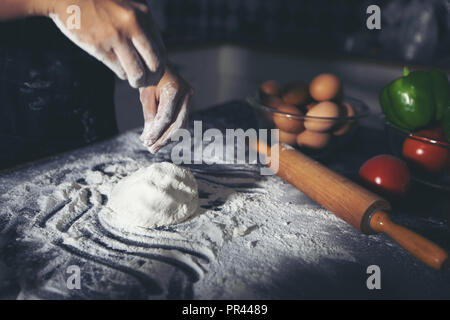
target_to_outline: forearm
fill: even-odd
[[[0,20],[5,20],[21,18],[31,16],[38,16],[47,15],[50,10],[53,0],[0,0]]]

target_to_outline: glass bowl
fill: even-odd
[[[247,102],[252,106],[258,120],[258,124],[259,128],[272,129],[278,128],[280,131],[279,141],[288,144],[299,149],[310,156],[319,159],[328,157],[349,144],[353,138],[360,121],[364,118],[368,117],[370,113],[367,105],[361,101],[357,99],[349,97],[345,97],[340,105],[350,104],[354,110],[354,114],[335,117],[311,116],[304,115],[307,111],[308,105],[296,106],[303,111],[301,114],[281,111],[273,107],[266,105],[262,100],[259,92],[247,97]],[[320,128],[318,131],[305,129],[305,123],[307,128]]]
[[[435,138],[431,138],[423,135],[399,128],[385,120],[385,128],[389,150],[392,154],[405,160],[411,172],[412,179],[427,185],[441,190],[450,191],[450,144],[446,141]]]

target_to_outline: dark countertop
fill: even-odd
[[[301,215],[286,216],[293,224],[277,228],[269,226],[260,229],[277,239],[282,228],[302,236],[291,241],[306,239],[314,241],[316,235],[327,235],[317,239],[325,253],[329,249],[323,246],[330,245],[330,257],[321,255],[320,268],[308,256],[308,251],[297,252],[309,247],[294,247],[292,253],[283,257],[286,263],[275,272],[266,271],[265,285],[253,287],[251,272],[255,270],[252,261],[227,262],[227,254],[245,250],[240,238],[224,240],[223,249],[215,248],[217,261],[202,250],[181,248],[171,244],[168,248],[194,257],[195,264],[180,263],[180,258],[167,262],[166,247],[151,248],[145,241],[138,243],[147,250],[161,250],[151,256],[146,252],[145,270],[141,260],[134,260],[117,248],[131,240],[121,236],[112,237],[117,247],[106,256],[96,253],[98,248],[89,248],[77,241],[93,241],[104,232],[99,225],[92,205],[59,230],[45,224],[53,218],[39,209],[39,197],[50,194],[63,182],[77,181],[84,186],[83,175],[86,170],[103,170],[107,165],[134,162],[143,165],[156,161],[170,160],[170,145],[153,157],[138,142],[139,130],[133,130],[110,140],[23,166],[0,174],[0,298],[24,298],[263,298],[293,299],[309,298],[450,298],[450,271],[435,272],[411,257],[384,235],[364,236],[338,219],[311,216],[306,210],[304,219]],[[392,219],[431,239],[446,249],[450,250],[449,195],[415,184],[407,201],[394,205]],[[262,193],[266,198],[270,196],[266,189],[278,188],[282,194],[273,196],[275,201],[288,201],[287,209],[303,210],[303,206],[318,209],[309,199],[277,177],[263,179],[256,177],[257,168],[239,165],[222,164],[210,166],[190,166],[198,180],[206,181],[219,177],[216,183],[257,196]],[[385,153],[383,132],[361,127],[352,144],[348,149],[325,162],[328,166],[353,179],[360,165],[372,155]],[[255,126],[254,115],[246,103],[235,101],[193,114],[192,120],[203,120],[203,128],[247,128]],[[215,210],[214,216],[220,220],[233,207],[227,207],[227,199],[214,198],[203,189],[206,184],[200,183],[199,187],[204,210]],[[70,291],[56,284],[65,282],[64,266],[73,264],[82,266],[82,289]],[[208,296],[209,287],[217,286],[211,279],[226,279],[230,268],[236,268],[231,275],[242,280],[243,287],[223,285],[225,294]],[[366,269],[371,263],[381,267],[382,290],[370,291],[365,287]],[[195,221],[187,225],[156,231],[168,234],[200,227]],[[346,248],[352,255],[352,259],[333,256],[332,248]],[[246,177],[244,182],[233,184],[236,178]],[[257,261],[257,247],[250,255]],[[60,208],[48,214],[64,214]],[[238,219],[247,219],[244,211]],[[152,242],[161,233],[154,233]],[[76,232],[91,232],[81,236]],[[252,239],[254,232],[247,238]]]

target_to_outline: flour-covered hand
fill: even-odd
[[[76,44],[109,67],[119,78],[128,80],[131,86],[137,88],[157,84],[164,73],[166,54],[164,45],[157,27],[147,6],[130,0],[53,0],[47,11],[50,17],[64,34]],[[68,25],[71,16],[76,14],[69,9],[79,7],[80,25]]]
[[[141,140],[151,153],[155,153],[170,141],[171,136],[180,128],[185,127],[187,123],[189,102],[192,95],[193,91],[187,82],[167,67],[166,72],[157,86],[152,86],[140,89],[140,97],[143,109],[145,123],[143,132],[141,136]]]

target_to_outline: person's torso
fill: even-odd
[[[116,132],[116,127],[113,104],[113,94],[114,78],[109,69],[79,48],[64,36],[48,18],[28,18],[19,20],[0,23],[0,157],[9,149],[14,149],[11,157],[28,158],[29,154],[49,154],[102,139]]]

